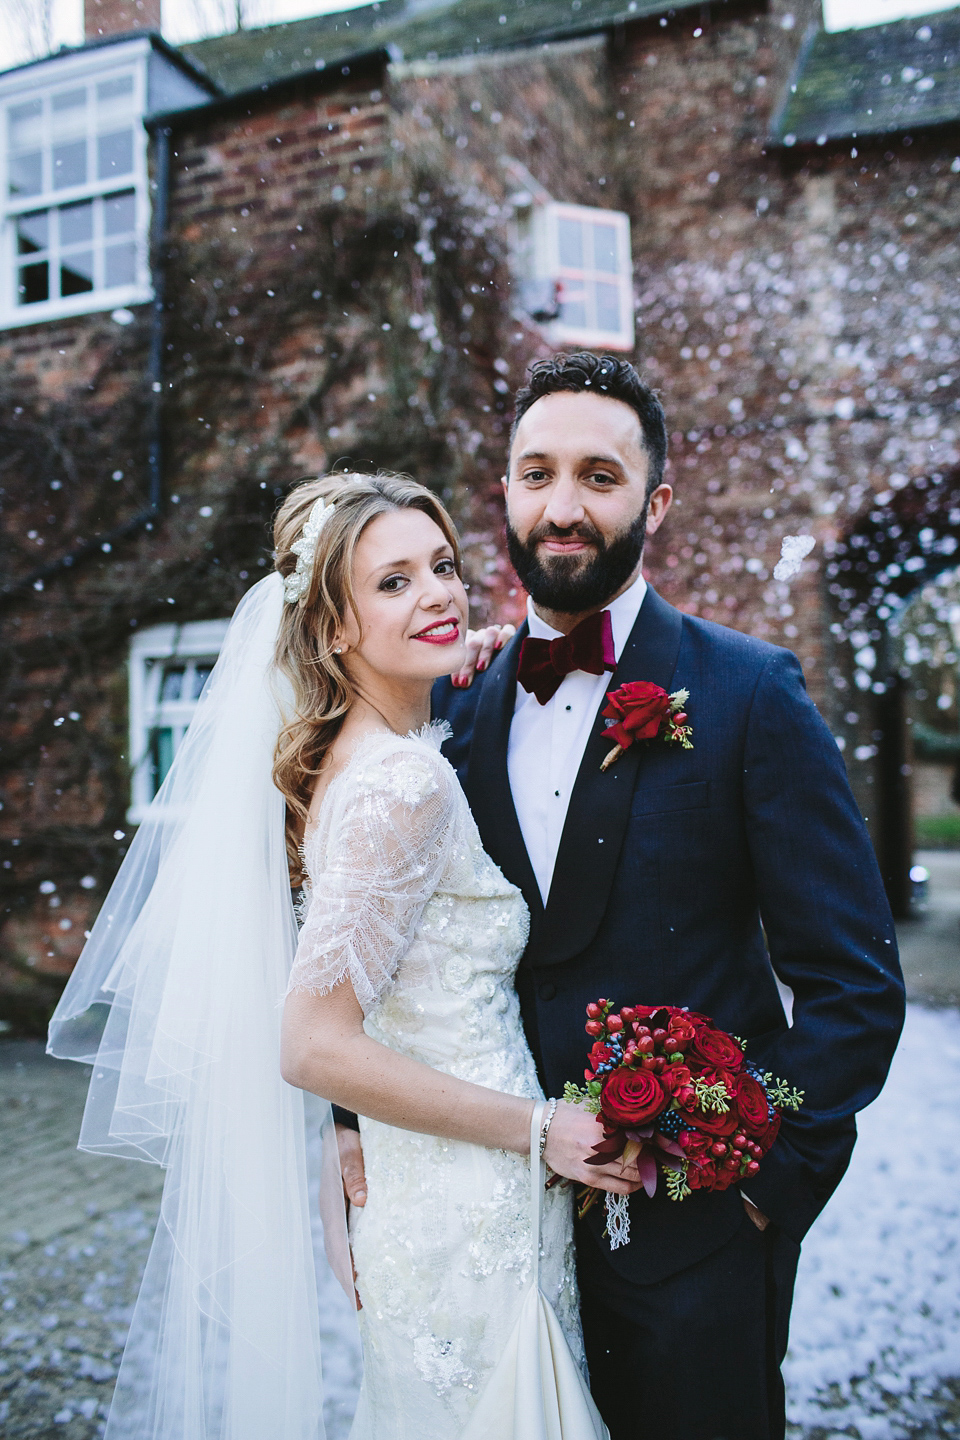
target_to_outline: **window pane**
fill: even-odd
[[[607,273],[617,273],[617,232],[614,226],[607,224],[593,224],[594,255],[594,268],[599,271]]]
[[[132,103],[133,87],[133,76],[128,74],[97,83],[97,95],[99,103],[114,101],[122,97],[129,97]]]
[[[71,130],[75,131],[85,126],[85,114],[87,98],[86,87],[81,87],[57,93],[52,98],[53,121],[55,133],[62,134]]]
[[[558,220],[558,248],[561,267],[580,269],[584,268],[583,224],[579,221],[561,216]]]
[[[165,727],[151,730],[149,740],[152,795],[155,796],[171,767],[174,756],[174,738],[172,729]]]
[[[136,247],[134,241],[127,241],[106,247],[105,254],[105,286],[110,287],[120,285],[132,284],[136,278]]]
[[[192,691],[191,698],[195,699],[199,698],[202,689],[213,668],[213,662],[198,662],[195,667],[193,677]]]
[[[40,194],[43,189],[42,160],[43,130],[42,101],[35,100],[11,106],[8,111],[9,160],[8,175],[9,194],[22,196]]]
[[[11,195],[27,196],[38,195],[42,192],[42,152],[36,151],[9,156],[9,191]]]
[[[164,674],[161,689],[160,698],[161,702],[168,701],[176,701],[180,699],[183,685],[184,673],[184,668],[167,668]]]
[[[86,183],[87,175],[86,139],[57,144],[53,148],[53,182],[55,190]]]
[[[585,297],[585,292],[582,285],[568,282],[562,282],[560,290],[560,322],[566,325],[585,328],[587,324]]]
[[[19,254],[29,254],[47,248],[49,243],[49,211],[39,211],[20,216],[17,222],[17,246]]]
[[[104,208],[105,234],[109,236],[128,234],[135,230],[135,192],[131,190],[105,197]]]
[[[45,301],[49,299],[49,272],[47,262],[21,267],[19,278],[18,291],[18,303],[24,305]]]
[[[618,286],[604,281],[597,281],[595,285],[596,321],[598,329],[615,332],[620,331],[620,299]]]
[[[59,233],[61,246],[91,241],[93,237],[93,201],[86,201],[72,205],[61,207],[58,212],[59,218]]]
[[[11,106],[8,112],[9,124],[9,139],[11,148],[25,148],[42,143],[41,137],[42,121],[42,103],[39,99]]]
[[[93,276],[94,257],[92,251],[81,251],[70,255],[63,260],[60,271],[62,297],[91,291],[94,287]]]
[[[129,128],[97,137],[98,166],[98,178],[102,179],[129,174],[133,169],[133,131]]]

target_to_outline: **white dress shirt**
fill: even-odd
[[[514,712],[509,735],[507,763],[511,791],[523,838],[544,904],[546,904],[570,798],[588,739],[596,724],[603,697],[611,685],[612,673],[606,670],[600,677],[579,670],[566,676],[550,701],[541,706],[534,695],[518,685]],[[610,613],[615,656],[618,664],[646,594],[647,585],[642,575],[606,608]],[[529,635],[553,641],[560,634],[538,617],[528,599]]]

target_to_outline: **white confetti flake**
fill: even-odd
[[[792,578],[800,571],[803,559],[812,551],[816,543],[814,536],[803,535],[799,536],[785,536],[782,541],[780,558],[773,571],[774,578],[779,581],[786,581]]]

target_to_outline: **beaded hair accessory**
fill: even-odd
[[[334,509],[334,504],[320,498],[312,508],[299,539],[292,544],[291,549],[298,557],[295,571],[284,578],[284,598],[287,603],[296,604],[310,589],[318,537]]]

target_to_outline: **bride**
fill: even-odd
[[[583,1380],[569,1186],[543,1187],[543,1160],[557,1175],[625,1194],[636,1186],[614,1165],[587,1167],[597,1125],[574,1106],[544,1102],[521,1025],[512,979],[528,934],[525,903],[485,853],[456,776],[439,750],[447,729],[428,723],[432,682],[462,667],[467,610],[456,530],[432,493],[403,477],[340,475],[298,484],[275,520],[275,572],[244,597],[178,757],[132,845],[51,1024],[50,1052],[94,1063],[80,1142],[83,1148],[156,1161],[167,1167],[162,1207],[107,1426],[108,1440],[320,1440],[323,1434],[320,1326],[311,1224],[311,1134],[323,1130],[328,1187],[322,1199],[326,1252],[336,1264],[336,1163],[328,1105],[312,1110],[315,1095],[359,1113],[369,1191],[365,1207],[350,1214],[365,1374],[350,1440],[597,1440],[607,1434]],[[303,924],[298,939],[290,883],[304,887]]]

